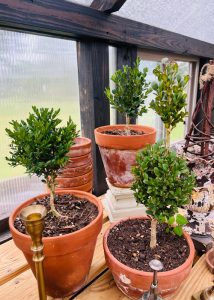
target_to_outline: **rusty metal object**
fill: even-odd
[[[189,131],[185,138],[186,142],[184,148],[184,152],[188,152],[192,154],[196,155],[204,159],[209,160],[214,158],[214,137],[213,133],[214,129],[214,125],[212,122],[212,116],[214,96],[214,78],[212,77],[205,82],[201,91],[200,98],[197,103],[194,113],[193,113],[191,126]],[[209,66],[214,65],[214,61],[210,59]],[[197,152],[194,148],[194,146],[198,146]],[[200,114],[202,115],[200,120],[198,120]]]
[[[35,263],[36,277],[38,285],[39,297],[40,300],[46,300],[47,298],[45,290],[44,274],[43,269],[43,262],[44,258],[43,251],[42,234],[44,227],[44,219],[47,213],[46,208],[42,205],[32,205],[25,207],[20,213],[20,218],[24,221],[26,228],[27,233],[31,236],[32,242],[31,251],[32,249],[33,255],[33,260]]]

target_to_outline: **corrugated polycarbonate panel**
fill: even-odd
[[[5,128],[9,126],[9,121],[16,118],[16,120],[25,119],[31,109],[32,105],[40,107],[52,107],[61,109],[60,117],[65,123],[70,115],[80,130],[80,115],[79,102],[77,61],[76,52],[76,43],[72,41],[47,37],[9,31],[0,30],[0,180],[24,174],[24,169],[19,167],[13,168],[7,165],[5,158],[9,151],[9,140],[6,135]]]
[[[214,1],[210,0],[206,1],[202,0],[152,0],[148,1],[140,0],[127,0],[118,12],[114,14],[143,23],[181,34],[214,44],[214,17],[213,19],[214,11]]]

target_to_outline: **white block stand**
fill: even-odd
[[[145,210],[145,206],[140,204],[137,204],[132,190],[129,188],[119,188],[114,186],[106,179],[109,188],[106,194],[103,202],[104,206],[105,209],[108,215],[110,222],[114,222],[120,220],[121,218],[135,216],[145,216],[146,214]]]

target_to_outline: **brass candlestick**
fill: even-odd
[[[47,298],[45,290],[44,276],[43,267],[43,262],[44,258],[43,251],[42,234],[44,227],[44,217],[45,217],[47,213],[46,208],[42,205],[31,205],[29,206],[24,208],[20,213],[20,217],[23,221],[25,224],[27,233],[31,236],[32,242],[31,251],[32,249],[33,255],[33,260],[35,263],[36,276],[38,287],[39,295],[39,299],[42,300],[46,300]]]
[[[214,285],[202,291],[201,296],[200,294],[200,299],[203,300],[214,300]]]
[[[149,263],[150,268],[154,271],[153,276],[153,280],[151,284],[150,291],[143,294],[142,299],[140,300],[162,300],[162,299],[158,294],[158,287],[157,272],[162,270],[163,269],[163,265],[159,260],[155,259],[153,261],[152,259]]]

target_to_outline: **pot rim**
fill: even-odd
[[[100,134],[104,135],[109,136],[110,134],[103,133],[103,131],[111,129],[121,129],[126,128],[126,125],[124,124],[117,124],[113,125],[107,125],[95,128],[94,130],[95,134]],[[156,133],[156,128],[149,126],[145,125],[131,124],[130,123],[129,128],[139,131],[140,130],[147,129],[150,131],[148,132],[143,134],[144,137],[145,136],[146,136]],[[119,137],[126,137],[128,138],[133,137],[137,137],[142,135],[135,135],[131,136],[121,135],[116,136]]]
[[[89,201],[93,203],[97,206],[98,210],[98,214],[95,219],[86,226],[74,232],[59,236],[49,237],[42,237],[43,241],[48,241],[50,242],[57,239],[59,240],[68,237],[68,239],[71,235],[74,237],[91,226],[93,226],[102,215],[103,213],[103,209],[101,201],[97,200],[96,196],[93,195],[87,192],[78,190],[74,190],[70,189],[71,190],[66,190],[56,191],[56,194],[73,194],[77,196],[81,195],[84,196]],[[21,208],[27,205],[23,205],[25,204],[29,204],[35,200],[39,198],[41,198],[50,195],[50,193],[43,193],[29,199],[19,205],[14,209],[9,218],[9,226],[10,230],[12,229],[17,236],[30,240],[31,240],[30,236],[22,233],[17,230],[14,226],[14,221],[20,212]],[[95,203],[89,200],[92,198],[95,200]]]
[[[139,216],[137,217],[130,217],[124,218],[114,223],[108,228],[104,234],[103,241],[103,246],[107,256],[109,256],[112,261],[119,267],[123,269],[127,272],[135,273],[135,275],[139,275],[147,277],[153,276],[153,272],[148,272],[137,270],[133,268],[127,266],[116,259],[110,251],[108,247],[107,240],[110,230],[115,226],[122,222],[133,219],[150,219],[147,217]],[[162,277],[173,275],[183,270],[186,266],[190,264],[194,257],[195,251],[194,245],[190,236],[185,232],[183,232],[185,238],[189,247],[190,251],[189,255],[185,262],[181,265],[178,267],[168,271],[163,272],[159,272],[158,275],[159,278]]]
[[[85,137],[79,136],[80,137],[76,137],[74,141],[74,144],[71,146],[72,150],[78,149],[80,147],[84,147],[89,146],[91,145],[91,141],[90,139]],[[79,141],[83,141],[82,143],[78,143],[78,141],[81,142]]]
[[[152,127],[148,126],[140,125],[129,125],[129,128],[138,131],[144,131],[144,134],[130,135],[114,135],[103,133],[103,131],[108,130],[121,129],[125,129],[126,125],[122,124],[118,124],[120,125],[108,125],[99,127],[94,130],[95,140],[96,144],[100,147],[117,150],[136,150],[143,149],[146,145],[155,143],[156,133],[156,129]]]

